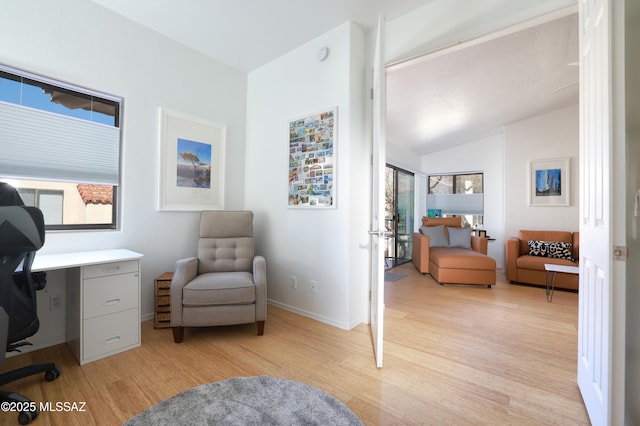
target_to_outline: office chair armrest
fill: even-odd
[[[264,321],[266,318],[267,302],[266,304],[267,296],[267,286],[266,263],[264,256],[255,256],[253,262],[253,277],[256,288],[256,321]]]
[[[198,259],[194,257],[178,260],[176,263],[176,268],[172,280],[170,290],[171,309],[170,320],[171,327],[182,326],[182,291],[183,287],[197,276],[198,264]]]

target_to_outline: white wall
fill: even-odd
[[[89,232],[48,232],[42,253],[50,253],[124,247],[145,254],[142,263],[142,315],[148,319],[153,312],[153,279],[162,272],[173,270],[177,259],[196,254],[198,214],[194,212],[177,213],[156,211],[159,145],[158,128],[158,108],[161,107],[227,124],[225,208],[242,208],[244,204],[244,174],[246,90],[246,75],[203,56],[119,16],[90,1],[78,0],[23,0],[3,2],[0,18],[0,63],[103,92],[124,97],[121,230]],[[51,274],[51,289],[57,289],[56,274]]]
[[[386,162],[402,169],[416,173],[421,170],[421,157],[411,150],[404,147],[391,141],[387,140],[386,143]]]
[[[573,106],[554,111],[506,126],[504,131],[505,141],[505,233],[506,238],[517,236],[520,229],[533,229],[573,231],[579,231],[579,106]],[[529,162],[533,160],[563,158],[570,157],[570,207],[528,206]]]
[[[260,233],[256,237],[257,250],[267,253],[269,299],[271,303],[312,318],[346,329],[366,321],[366,293],[368,289],[368,239],[370,176],[369,165],[369,142],[364,136],[364,37],[362,31],[353,23],[346,23],[249,74],[248,87],[246,170],[246,207],[256,212],[255,224]],[[288,126],[290,120],[334,106],[338,106],[336,153],[337,171],[335,179],[337,198],[337,209],[288,209]],[[316,60],[316,52],[323,46],[329,47],[329,56],[323,63]],[[317,280],[317,295],[310,292],[310,280]],[[290,286],[292,275],[298,279],[298,289]]]
[[[505,194],[503,134],[501,133],[489,137],[460,146],[430,154],[422,157],[422,170],[427,175],[432,174],[470,172],[482,172],[484,179],[484,227],[488,235],[496,239],[488,244],[488,255],[495,259],[497,269],[504,269],[504,214]]]

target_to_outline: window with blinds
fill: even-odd
[[[46,229],[117,229],[117,190],[120,183],[121,115],[122,99],[117,97],[67,84],[44,77],[0,65],[0,180],[15,186],[26,204],[38,207],[44,212]]]
[[[428,212],[437,212],[434,214],[445,216],[462,216],[467,225],[475,227],[483,224],[484,208],[483,179],[483,173],[461,173],[455,174],[432,175],[428,176],[428,185],[427,206]]]

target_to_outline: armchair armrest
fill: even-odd
[[[474,251],[487,255],[488,249],[488,239],[484,237],[472,236],[471,239],[471,247]]]
[[[429,237],[420,233],[413,233],[412,240],[413,243],[412,248],[412,261],[417,269],[422,273],[429,273]]]
[[[253,277],[256,288],[256,321],[263,321],[266,319],[267,303],[266,304],[267,296],[267,287],[266,264],[266,259],[262,256],[255,256],[253,260]]]
[[[517,260],[520,255],[520,239],[513,237],[507,240],[505,244],[505,259],[506,279],[509,281],[517,281]]]
[[[195,256],[188,258],[176,261],[176,267],[170,288],[171,311],[170,316],[170,325],[174,327],[182,325],[182,293],[183,287],[197,276],[198,260]]]

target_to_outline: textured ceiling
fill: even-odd
[[[388,72],[387,139],[389,143],[406,147],[418,153],[427,153],[480,138],[495,132],[506,124],[578,102],[578,47],[577,14],[465,49],[412,62],[411,66],[393,68]],[[379,13],[384,13],[388,22],[434,0],[233,0],[93,0],[94,2],[232,67],[248,72],[271,61],[349,20],[354,21],[366,30],[373,28]]]
[[[491,134],[506,124],[548,111],[578,104],[578,15],[572,15],[468,48],[422,60],[410,66],[389,70],[387,81],[387,138],[390,143],[407,146],[421,153],[425,153],[475,140]]]
[[[149,28],[165,35],[226,64],[244,71],[251,71],[279,57],[350,20],[356,23],[366,30],[372,29],[377,23],[379,14],[384,14],[387,20],[391,20],[427,4],[435,0],[200,0],[92,0],[97,3]]]

